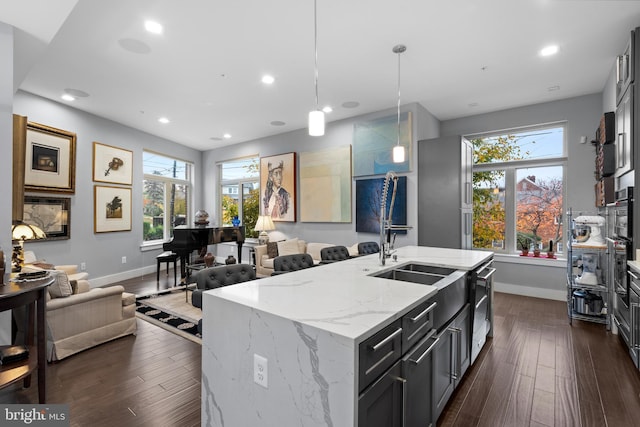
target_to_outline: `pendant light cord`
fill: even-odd
[[[401,93],[401,80],[400,73],[401,75],[400,60],[400,56],[402,52],[402,50],[398,49],[397,56],[398,54],[398,80],[397,84],[398,88],[398,92],[397,113],[397,144],[399,147],[400,143],[400,115]]]
[[[317,43],[318,45],[317,38],[318,40],[317,33],[317,0],[314,0],[314,34],[315,56],[315,98],[316,110],[318,110],[318,81],[318,52]]]
[[[397,117],[397,145],[400,146],[400,115],[401,93],[401,74],[400,57],[401,53],[406,52],[406,47],[407,46],[400,44],[393,47],[392,51],[398,55],[398,79],[397,83],[398,89]]]

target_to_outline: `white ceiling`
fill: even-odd
[[[196,0],[182,1],[160,0],[33,0],[1,1],[0,20],[16,27],[16,88],[58,101],[66,89],[82,90],[90,95],[69,103],[74,107],[200,150],[206,150],[306,127],[307,113],[315,107],[313,0]],[[401,57],[402,104],[418,102],[441,120],[444,120],[602,91],[617,56],[625,46],[630,30],[640,25],[640,1],[516,0],[318,0],[318,53],[320,106],[331,105],[335,110],[327,116],[328,122],[397,106],[397,55],[392,52],[393,45],[406,44],[407,50]],[[142,26],[147,18],[162,23],[165,32],[160,36],[147,33]],[[557,56],[540,58],[538,50],[553,42],[561,47]],[[266,72],[277,78],[269,87],[259,81]],[[358,101],[358,108],[343,108],[343,102]],[[163,126],[156,119],[166,115],[172,122]],[[134,53],[129,49],[146,47],[149,53]],[[233,135],[230,140],[216,140],[226,133]],[[287,123],[282,126],[272,126],[273,120]]]

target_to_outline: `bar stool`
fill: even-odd
[[[166,272],[168,276],[169,270],[169,263],[173,261],[174,279],[174,286],[177,286],[177,260],[179,255],[170,251],[166,251],[156,256],[157,266],[157,281],[159,285],[159,279],[161,267],[161,262],[166,262]]]

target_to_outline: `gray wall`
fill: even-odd
[[[595,210],[594,174],[595,166],[595,148],[588,142],[593,139],[603,111],[603,94],[593,94],[569,99],[517,108],[441,122],[441,135],[463,135],[559,121],[567,121],[567,135],[568,163],[565,183],[566,207],[591,212]],[[495,280],[497,290],[526,295],[558,299],[564,299],[566,294],[565,283],[565,275],[566,267],[563,261],[552,261],[542,260],[538,263],[524,263],[516,256],[497,256]],[[588,141],[585,145],[580,143],[580,136],[586,136]]]
[[[353,129],[354,123],[397,114],[396,108],[338,121],[327,123],[325,135],[321,137],[309,137],[307,128],[210,151],[204,153],[203,162],[205,170],[204,185],[207,190],[205,197],[205,209],[211,214],[218,216],[217,206],[219,205],[217,198],[218,175],[216,163],[244,156],[255,155],[262,157],[291,152],[310,152],[331,147],[350,145],[353,139]],[[298,219],[296,223],[276,222],[276,229],[289,237],[297,237],[308,242],[325,242],[349,246],[359,241],[378,240],[378,235],[369,233],[355,233],[355,202],[352,207],[352,223],[302,223],[299,219],[300,206],[297,207]],[[411,111],[413,116],[413,157],[412,172],[407,174],[408,208],[407,224],[415,226],[417,222],[417,212],[413,202],[417,194],[417,175],[416,171],[415,142],[420,139],[430,138],[438,136],[438,120],[419,104],[409,104],[401,108],[402,111]],[[398,235],[396,245],[403,246],[417,243],[417,230],[412,230],[405,236]],[[355,180],[352,182],[352,200],[355,200]]]
[[[140,246],[142,242],[142,155],[144,148],[195,163],[196,174],[194,178],[194,207],[201,205],[202,195],[201,179],[202,175],[201,152],[81,111],[64,104],[51,101],[19,90],[13,100],[13,110],[15,114],[26,116],[30,122],[35,122],[76,133],[76,192],[71,196],[71,239],[67,240],[25,243],[25,250],[33,250],[37,257],[54,264],[79,264],[84,261],[94,287],[132,277],[147,272],[155,272],[155,257],[161,249],[142,251]],[[132,193],[132,231],[94,234],[93,229],[94,214],[93,197],[94,185],[92,167],[93,141],[132,150],[134,163]],[[123,255],[128,259],[126,265],[121,262]],[[68,197],[62,193],[54,196]]]
[[[12,134],[13,70],[13,27],[0,22],[0,71],[0,146],[2,154],[0,158],[0,187],[4,200],[5,207],[0,210],[0,247],[4,250],[7,269],[4,279],[4,284],[9,280],[11,248],[11,230],[12,212],[10,208],[12,191]],[[0,312],[0,345],[11,344],[11,311]]]

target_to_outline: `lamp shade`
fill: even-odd
[[[45,232],[37,226],[28,224],[18,221],[13,224],[12,229],[12,240],[21,240],[21,241],[42,239],[46,238]]]
[[[267,231],[274,230],[275,226],[270,216],[259,216],[256,222],[255,228],[253,228],[257,231]]]
[[[325,121],[324,112],[320,110],[316,110],[309,112],[309,136],[323,136],[325,129]]]
[[[393,162],[396,163],[403,163],[405,160],[405,153],[404,146],[400,145],[396,145],[393,149]]]

